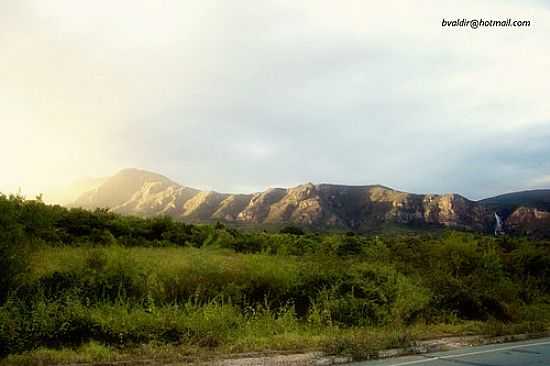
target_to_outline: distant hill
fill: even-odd
[[[100,186],[81,195],[71,206],[90,208],[108,208],[115,212],[144,216],[167,215],[189,222],[202,223],[221,221],[228,223],[246,225],[290,225],[308,226],[321,229],[338,229],[364,231],[390,224],[416,226],[449,226],[474,230],[485,230],[492,225],[493,218],[484,207],[457,194],[413,194],[399,191],[380,185],[353,186],[309,183],[290,188],[270,188],[263,192],[248,194],[232,194],[209,191],[202,191],[181,185],[162,175],[138,169],[124,169],[106,180]]]
[[[539,190],[511,193],[473,202],[458,194],[414,194],[400,191],[380,185],[353,186],[309,183],[290,188],[270,188],[265,191],[248,194],[233,194],[199,190],[181,185],[160,174],[138,169],[124,169],[113,176],[103,180],[99,186],[80,195],[70,206],[90,209],[107,208],[118,213],[147,216],[168,215],[177,219],[194,223],[205,223],[222,222],[230,224],[257,227],[290,225],[303,226],[324,230],[336,229],[341,230],[368,231],[391,227],[427,228],[436,227],[451,227],[469,230],[491,232],[495,225],[495,212],[503,218],[506,231],[523,233],[540,233],[550,226],[550,190]]]
[[[198,190],[186,189],[168,178],[162,175],[139,169],[124,169],[106,180],[96,188],[81,194],[70,206],[89,208],[108,208],[116,212],[146,215],[167,213],[170,214],[170,207],[174,204],[173,200],[177,201],[182,192],[189,190],[188,197],[192,196],[199,192]]]
[[[515,192],[501,195],[481,200],[478,202],[490,208],[497,210],[505,211],[509,213],[520,207],[534,208],[541,210],[550,211],[550,189],[541,189],[539,190],[534,190]]]
[[[504,219],[506,231],[538,236],[550,237],[550,190],[535,190],[516,192],[501,195],[489,198],[479,201],[480,204],[497,213]]]

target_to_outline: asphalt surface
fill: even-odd
[[[550,338],[542,338],[528,341],[473,347],[466,348],[445,352],[395,358],[393,359],[352,363],[355,366],[454,366],[469,365],[478,366],[550,366]]]

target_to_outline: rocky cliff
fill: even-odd
[[[477,230],[490,230],[494,224],[493,212],[483,205],[456,194],[412,194],[377,185],[353,186],[308,183],[291,188],[271,188],[263,192],[251,194],[229,194],[199,190],[183,186],[161,175],[137,169],[125,169],[108,179],[100,186],[81,195],[72,206],[90,208],[103,207],[119,213],[144,216],[167,215],[190,222],[212,222],[219,221],[238,224],[265,225],[301,225],[327,229],[364,230],[384,224],[417,225],[438,225]]]

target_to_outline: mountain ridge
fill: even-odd
[[[162,175],[139,169],[124,169],[106,180],[103,184],[93,190],[84,193],[70,206],[91,209],[99,207],[109,209],[114,212],[148,217],[152,216],[165,215],[193,223],[208,223],[218,221],[233,224],[260,225],[289,225],[306,226],[324,229],[330,228],[361,231],[385,224],[443,226],[479,231],[490,231],[494,225],[496,212],[504,212],[499,205],[499,195],[486,202],[471,200],[457,193],[435,194],[422,194],[399,191],[380,184],[352,186],[326,183],[314,184],[310,182],[290,188],[269,188],[264,191],[247,194],[235,194],[201,190],[181,185]],[[517,206],[505,216],[513,218],[516,231],[524,222],[547,217],[538,211],[545,212],[531,202],[529,207]],[[518,214],[512,215],[520,207],[525,209]],[[546,224],[535,224],[537,228]]]

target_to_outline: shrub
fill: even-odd
[[[321,290],[317,299],[320,313],[329,312],[332,320],[348,325],[379,325],[391,322],[398,323],[412,321],[415,315],[426,307],[430,300],[429,292],[425,289],[414,283],[388,266],[364,263],[360,263],[352,266],[348,272],[336,284],[329,288]]]
[[[295,226],[286,226],[280,230],[280,233],[284,234],[299,235],[303,235],[305,234],[303,230],[303,229],[300,228]]]
[[[0,304],[5,300],[10,290],[13,290],[19,283],[23,274],[27,271],[28,261],[28,253],[29,249],[25,241],[24,230],[24,226],[19,223],[20,208],[23,204],[22,198],[12,196],[8,198],[0,194]]]

